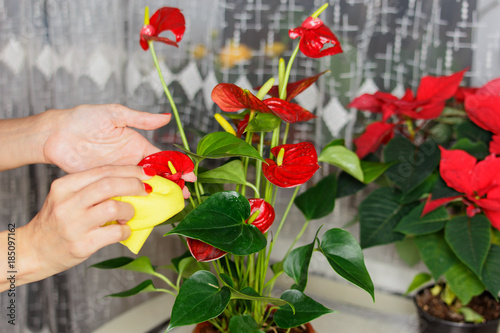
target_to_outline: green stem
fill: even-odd
[[[296,237],[291,245],[283,258],[287,258],[287,257],[297,242],[302,236],[307,228],[311,220],[307,219],[302,228]]]
[[[285,100],[286,100],[287,90],[286,90],[290,75],[292,66],[295,59],[299,51],[299,43],[294,50],[290,58],[286,68],[283,85],[280,84],[281,89],[279,93],[279,95],[280,99]]]
[[[177,297],[177,295],[171,291],[166,289],[158,288],[156,289],[154,289],[156,290],[154,291],[167,293],[175,297]]]
[[[171,106],[178,129],[180,135],[182,140],[183,144],[185,150],[190,151],[188,142],[182,126],[177,108],[173,99],[164,80],[154,48],[153,41],[148,41],[149,48],[150,48],[154,63],[158,73],[162,86]]]
[[[262,172],[262,163],[264,163],[260,160],[256,160],[256,178],[255,187],[260,191]],[[260,156],[263,156],[264,141],[265,133],[261,131],[260,135],[259,146],[259,152]],[[257,195],[256,198],[260,198],[260,193],[258,197]]]
[[[160,273],[155,272],[157,273],[153,274],[155,276],[161,279],[162,280],[169,286],[178,292],[178,287],[170,281],[167,277]]]
[[[288,132],[289,132],[290,124],[288,123],[286,123],[285,131],[283,137],[282,144],[286,144],[287,140]]]

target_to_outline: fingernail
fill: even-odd
[[[159,114],[166,115],[171,115],[171,113],[161,113]]]
[[[156,170],[152,168],[147,167],[143,167],[143,172],[148,176],[155,176],[156,174]]]
[[[148,194],[152,192],[153,191],[152,187],[148,184],[146,183],[142,183],[144,184],[144,188],[145,190]]]

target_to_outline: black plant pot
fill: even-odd
[[[417,309],[419,320],[419,332],[422,333],[497,333],[500,320],[499,318],[482,323],[463,323],[448,321],[432,316],[419,307],[416,301],[416,297],[414,297],[414,303]]]

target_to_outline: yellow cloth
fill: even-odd
[[[114,200],[131,203],[135,210],[135,214],[133,218],[126,223],[130,226],[132,232],[130,237],[121,243],[126,246],[135,254],[137,254],[152,231],[153,227],[167,220],[182,210],[185,204],[181,188],[173,182],[165,178],[159,176],[155,176],[150,179],[143,182],[149,184],[152,188],[152,192],[147,196],[131,196],[115,197]],[[112,224],[117,222],[113,220]]]

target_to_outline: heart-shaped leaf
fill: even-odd
[[[338,228],[334,228],[325,232],[321,240],[320,248],[323,253],[334,270],[342,277],[366,291],[374,298],[374,287],[371,279],[364,262],[364,258],[361,247],[353,236],[347,231]]]
[[[438,233],[434,233],[415,237],[415,243],[420,252],[420,256],[436,281],[452,266],[459,261],[453,253],[449,246],[444,239],[442,232]]]
[[[290,328],[299,326],[309,322],[325,314],[334,312],[297,290],[287,290],[281,295],[281,299],[293,304],[293,308],[289,305],[282,306],[274,313],[274,319],[277,325],[282,328]]]
[[[361,159],[360,164],[363,174],[364,180],[362,181],[366,184],[369,184],[375,180],[381,175],[390,167],[395,163],[385,163],[375,162],[362,160]]]
[[[322,179],[315,185],[296,197],[294,203],[304,215],[307,220],[319,219],[328,215],[332,212],[335,206],[336,192],[337,182],[336,175],[332,173]]]
[[[107,295],[107,297],[128,297],[136,295],[140,293],[151,292],[156,292],[165,291],[162,289],[157,289],[153,284],[152,280],[146,280],[135,287],[125,291],[113,294]]]
[[[238,299],[254,301],[269,303],[278,306],[282,306],[288,304],[285,300],[272,297],[268,297],[259,295],[256,291],[248,287],[238,292],[235,288],[228,287],[231,292],[231,299]]]
[[[345,172],[340,172],[337,183],[337,198],[341,198],[344,197],[349,196],[356,193],[361,190],[367,186],[365,183],[361,182]]]
[[[197,147],[197,155],[207,158],[213,159],[235,157],[247,157],[264,161],[262,157],[256,149],[243,140],[227,132],[213,132],[201,139]]]
[[[198,175],[198,181],[202,183],[219,183],[223,184],[227,183],[236,184],[245,184],[246,180],[243,165],[240,160],[234,160],[214,169],[209,170]]]
[[[232,316],[229,322],[229,328],[231,333],[254,333],[263,332],[258,329],[258,325],[254,318],[250,315],[238,315],[236,316]]]
[[[281,119],[273,114],[261,113],[256,113],[254,118],[250,121],[245,130],[247,132],[270,132],[277,128],[281,123]]]
[[[403,233],[407,235],[422,235],[436,232],[444,228],[449,218],[447,211],[444,207],[440,207],[421,217],[421,216],[425,203],[422,203],[413,209],[409,214],[402,218],[398,225],[396,226],[395,231]]]
[[[128,257],[121,257],[115,258],[97,263],[89,267],[103,269],[121,269],[139,272],[153,275],[157,274],[148,257],[142,256],[135,259]]]
[[[445,239],[453,251],[462,262],[478,276],[481,276],[481,272],[489,250],[491,234],[491,225],[488,219],[482,215],[477,215],[471,218],[464,216],[455,217],[446,224],[445,229]]]
[[[431,275],[427,273],[420,273],[415,276],[405,293],[405,295],[410,293],[415,290],[419,288],[424,284],[428,282],[432,279]]]
[[[325,162],[334,166],[338,167],[351,175],[355,178],[362,182],[364,181],[364,176],[358,156],[353,152],[343,146],[337,145],[329,146],[322,150],[322,151],[318,157],[318,161]]]
[[[220,288],[217,277],[210,272],[206,271],[198,271],[183,283],[180,289],[173,306],[170,323],[167,329],[169,331],[176,327],[200,323],[216,317],[222,313],[231,299],[231,293],[228,287],[224,287]]]
[[[307,284],[308,278],[308,272],[309,266],[312,256],[314,250],[314,246],[316,242],[316,236],[315,240],[310,244],[294,249],[290,253],[285,259],[283,263],[283,268],[284,272],[294,280],[296,284],[291,288],[304,292]]]
[[[220,192],[211,196],[190,213],[172,230],[165,235],[177,234],[196,239],[206,243],[226,252],[232,253],[236,255],[248,255],[259,251],[266,246],[266,239],[262,233],[255,226],[245,223],[250,214],[250,205],[247,199],[238,193],[233,191]]]

